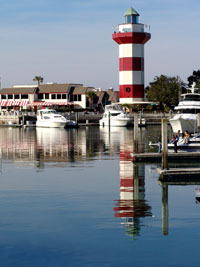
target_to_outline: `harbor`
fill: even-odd
[[[135,7],[127,6],[126,1],[59,1],[19,1],[11,3],[1,3],[1,51],[0,100],[0,253],[1,267],[123,267],[158,267],[199,266],[198,243],[200,211],[200,84],[198,19],[199,20],[198,1],[183,3],[148,0],[134,2]],[[184,40],[191,40],[189,46]]]
[[[0,143],[1,203],[0,211],[3,217],[0,225],[4,224],[1,234],[11,242],[15,242],[13,232],[18,232],[21,227],[27,225],[25,230],[20,232],[21,237],[26,235],[29,240],[28,248],[33,247],[38,256],[35,243],[44,243],[41,233],[44,224],[49,226],[45,231],[45,238],[50,243],[52,239],[56,238],[57,242],[50,245],[51,250],[57,248],[59,255],[64,245],[70,247],[72,238],[76,244],[81,238],[88,239],[90,250],[81,248],[81,252],[74,252],[76,257],[78,253],[84,263],[84,256],[90,256],[92,248],[90,244],[96,248],[96,240],[99,239],[98,246],[104,250],[107,239],[107,244],[113,248],[113,238],[117,244],[123,244],[123,248],[118,246],[114,249],[121,253],[126,251],[126,256],[132,254],[132,250],[127,252],[127,245],[131,242],[133,248],[139,253],[138,242],[145,244],[147,238],[156,238],[159,244],[163,244],[163,237],[175,239],[175,245],[179,244],[177,231],[180,231],[180,224],[186,234],[186,238],[190,239],[193,235],[193,230],[198,231],[199,211],[199,204],[195,202],[197,196],[195,190],[199,188],[199,183],[194,181],[186,186],[180,185],[181,181],[174,187],[170,187],[168,203],[165,192],[159,182],[158,163],[133,163],[134,143],[134,127],[111,128],[109,132],[107,127],[80,127],[76,129],[71,129],[28,127],[0,127],[1,139]],[[160,126],[151,125],[144,128],[139,128],[140,138],[139,146],[148,149],[148,141],[159,134]],[[9,213],[16,214],[15,222],[10,222]],[[163,252],[159,247],[156,252],[152,249],[152,255]],[[99,232],[107,231],[106,236],[99,237]],[[5,249],[10,253],[14,250],[9,247]],[[183,212],[179,211],[184,202]],[[40,252],[45,253],[45,248],[41,248]],[[187,220],[195,214],[191,222]],[[71,231],[76,227],[76,235]],[[71,262],[75,261],[74,257],[70,257]],[[107,251],[105,255],[110,263]],[[95,254],[96,258],[100,260],[100,256]],[[162,204],[162,193],[165,197]],[[126,259],[122,256],[121,263]],[[59,226],[55,231],[55,224]],[[161,212],[164,206],[165,213]],[[177,166],[172,161],[172,166]],[[61,258],[67,259],[62,254]],[[14,248],[18,252],[20,248]],[[115,258],[111,257],[112,263]],[[64,236],[64,241],[60,235]]]

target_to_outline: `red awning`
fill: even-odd
[[[18,100],[14,101],[16,100],[7,100],[9,101],[5,100],[1,100],[3,101],[0,101],[0,106],[24,106],[28,105],[29,101],[30,100],[20,100],[22,101]]]

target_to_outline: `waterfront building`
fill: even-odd
[[[137,11],[131,8],[124,14],[125,19],[125,23],[118,25],[118,32],[114,32],[112,36],[113,40],[119,45],[119,79],[120,103],[125,103],[132,104],[144,101],[144,44],[151,38],[151,34],[146,30],[149,30],[147,25],[139,23],[139,15]]]
[[[95,91],[96,96],[93,100],[93,107],[96,108],[104,106],[104,105],[119,101],[118,93],[113,90],[109,89],[107,91],[103,91],[99,88],[98,90],[93,87],[84,87],[83,84],[68,84],[46,83],[48,84],[32,85],[17,85],[10,88],[3,88],[0,92],[0,108],[2,109],[13,108],[26,110],[31,108],[36,109],[49,106],[54,107],[54,106],[61,107],[70,107],[70,109],[85,109],[89,107],[89,101],[87,95],[87,91]]]

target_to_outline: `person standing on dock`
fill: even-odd
[[[178,131],[175,137],[176,137],[177,142],[178,142],[181,134],[180,135],[180,130],[178,130]]]
[[[174,143],[174,152],[177,153],[177,140],[175,135],[172,135],[172,140],[171,141],[173,145]]]

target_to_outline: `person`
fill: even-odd
[[[190,136],[188,130],[186,130],[184,134],[184,144],[188,144],[189,142],[189,138]]]
[[[178,143],[181,133],[180,135],[180,131],[179,129],[176,135],[175,136]]]
[[[177,140],[175,135],[172,135],[172,139],[171,140],[172,144],[174,144],[174,152],[177,153]]]

